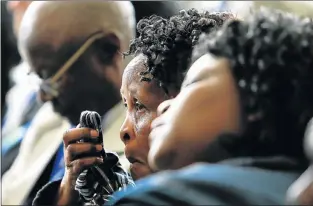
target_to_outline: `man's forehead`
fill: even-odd
[[[33,70],[38,71],[36,72],[43,70],[56,70],[62,66],[71,56],[77,49],[80,46],[70,42],[66,42],[62,45],[58,46],[52,45],[48,43],[43,42],[39,42],[41,43],[30,45],[27,49],[27,60],[31,65]]]
[[[35,32],[31,33],[20,41],[20,47],[23,48],[35,50],[35,49],[38,50],[38,48],[45,48],[45,50],[49,49],[50,52],[54,52],[60,50],[65,50],[63,49],[69,46],[81,44],[87,39],[90,34],[82,35],[77,34],[75,35],[68,35],[64,34],[61,39],[61,36],[58,37],[53,35],[53,32],[49,33],[49,32]],[[62,32],[62,29],[59,29],[59,32]]]

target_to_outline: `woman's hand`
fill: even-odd
[[[56,200],[57,205],[65,205],[74,204],[78,199],[78,193],[75,189],[75,184],[77,179],[79,175],[83,170],[95,165],[103,163],[103,160],[100,153],[103,149],[102,144],[96,143],[98,139],[99,133],[95,130],[87,128],[76,128],[67,131],[63,136],[64,148],[65,173],[59,191],[57,201]]]

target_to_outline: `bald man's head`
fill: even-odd
[[[19,49],[24,59],[30,64],[32,68],[42,79],[47,80],[55,79],[55,74],[60,71],[63,65],[68,62],[75,52],[82,52],[70,65],[65,73],[61,75],[57,82],[62,85],[54,86],[59,90],[48,96],[41,92],[42,101],[52,100],[56,111],[69,118],[72,122],[77,121],[82,110],[94,110],[102,114],[116,104],[120,99],[118,91],[121,83],[121,78],[124,67],[121,52],[127,51],[130,40],[135,37],[135,15],[131,2],[121,1],[43,1],[41,2],[33,2],[29,7],[25,14],[20,27],[19,36]],[[110,96],[109,101],[106,95]],[[48,91],[53,91],[49,87]]]
[[[19,34],[20,38],[20,45],[22,48],[28,44],[37,44],[41,42],[49,43],[58,48],[62,43],[89,36],[92,33],[99,31],[106,33],[111,33],[117,36],[120,41],[122,50],[127,50],[130,40],[134,38],[135,34],[135,26],[136,26],[134,10],[130,2],[124,1],[118,2],[120,1],[39,1],[31,4],[26,12],[22,22]]]

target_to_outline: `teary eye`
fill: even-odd
[[[127,99],[123,98],[123,103],[125,108],[129,107],[128,106],[126,102],[126,100]]]
[[[141,110],[145,109],[145,106],[142,104],[137,100],[135,102],[135,107],[137,111],[141,111]]]

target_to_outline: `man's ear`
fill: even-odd
[[[104,75],[104,71],[107,67],[111,66],[115,67],[117,66],[116,64],[120,48],[120,41],[116,35],[112,34],[109,34],[98,40],[97,40],[92,44],[94,44],[90,50],[91,57],[92,63],[93,64],[96,71],[99,75]]]
[[[115,45],[120,49],[121,47],[121,42],[119,38],[117,37],[118,36],[112,33],[111,33],[107,35],[103,38],[107,39],[108,42],[110,42]]]
[[[100,64],[107,65],[113,63],[114,58],[117,53],[120,53],[121,43],[121,42],[117,36],[113,34],[109,34],[94,42],[93,51],[94,56],[96,56]]]
[[[108,34],[110,35],[107,35],[103,38],[95,42],[95,46],[93,52],[92,59],[92,63],[98,75],[100,75],[110,82],[119,90],[121,85],[121,81],[124,68],[123,61],[123,56],[120,50],[121,42],[119,38],[117,36],[113,34]]]
[[[113,58],[112,60],[112,64],[107,66],[103,71],[104,77],[115,86],[117,90],[119,90],[121,86],[122,81],[122,77],[124,69],[123,62],[123,57],[121,54],[117,53]]]

